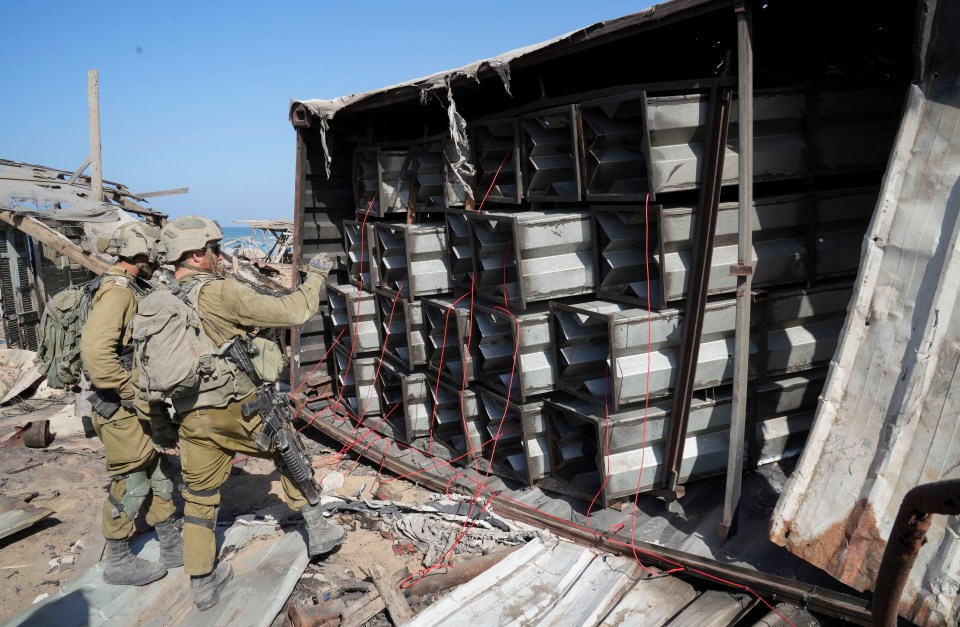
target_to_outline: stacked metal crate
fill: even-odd
[[[466,188],[452,171],[449,141],[439,138],[402,147],[358,147],[354,171],[358,219],[343,223],[350,288],[330,288],[331,329],[340,334],[337,363],[352,357],[353,377],[337,376],[339,392],[356,420],[409,444],[464,463],[473,463],[528,484],[547,478],[577,494],[597,496],[605,503],[662,485],[665,449],[691,263],[709,97],[706,91],[673,87],[669,93],[643,89],[472,122],[469,127],[474,173]],[[755,465],[799,452],[844,321],[863,236],[877,199],[880,177],[896,127],[901,92],[881,88],[836,90],[805,88],[755,93],[754,296],[750,351],[749,455]],[[726,467],[730,413],[736,279],[728,273],[737,260],[737,203],[724,201],[719,207],[702,335],[680,465],[682,481],[722,471]],[[737,144],[728,143],[721,177],[729,193],[737,183]],[[371,385],[377,402],[363,404]]]

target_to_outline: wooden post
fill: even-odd
[[[738,186],[739,194],[738,225],[738,265],[730,267],[730,273],[737,276],[735,348],[729,444],[724,506],[718,532],[721,540],[726,540],[729,535],[735,532],[743,468],[743,451],[747,419],[746,415],[750,356],[749,351],[751,323],[753,245],[752,241],[753,175],[753,72],[752,17],[749,3],[741,2],[735,6],[738,28],[738,104],[739,160]]]
[[[91,196],[95,201],[104,202],[101,154],[100,127],[99,98],[99,83],[98,70],[88,70],[88,94],[90,159],[91,167]]]
[[[39,309],[39,313],[42,313],[45,308],[47,299],[46,294],[43,267],[43,263],[42,244],[34,238],[30,238],[33,252],[31,256],[33,264],[34,276],[34,286],[36,290]]]
[[[400,626],[412,620],[414,615],[407,602],[398,588],[390,582],[382,565],[378,562],[374,562],[370,571],[374,583],[395,625]]]

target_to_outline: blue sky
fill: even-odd
[[[5,0],[0,11],[3,88],[0,92],[0,158],[74,170],[88,154],[87,69],[99,69],[104,176],[140,192],[189,186],[188,195],[154,199],[150,206],[173,216],[196,213],[219,219],[228,227],[233,219],[293,217],[295,134],[286,117],[290,98],[328,98],[365,91],[429,74],[544,40],[593,23],[639,11],[654,4],[646,0],[525,0],[461,3],[448,0],[289,3],[148,1],[48,2],[41,0]]]

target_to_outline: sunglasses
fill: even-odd
[[[216,243],[214,244],[207,244],[205,247],[206,250],[209,250],[212,254],[217,255],[221,254],[221,243]]]

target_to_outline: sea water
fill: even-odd
[[[224,242],[228,243],[232,241],[242,240],[260,248],[265,252],[269,252],[274,243],[273,237],[268,233],[262,231],[258,233],[253,229],[247,226],[228,226],[221,224],[221,228],[224,234]]]

